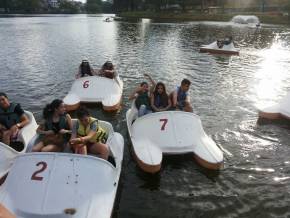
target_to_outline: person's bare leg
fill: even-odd
[[[41,151],[44,146],[44,144],[41,140],[40,142],[33,146],[32,151],[33,152],[41,152]]]
[[[183,110],[186,112],[193,112],[193,110],[192,106],[188,103],[187,102]]]
[[[3,142],[3,134],[6,130],[6,129],[1,123],[0,126],[0,141]]]
[[[12,131],[8,130],[7,130],[3,132],[3,139],[2,140],[4,144],[9,145],[10,145],[10,139],[12,135]]]
[[[78,149],[78,153],[77,151],[78,154],[87,155],[87,146],[85,145],[83,146],[79,148]]]
[[[55,145],[50,144],[45,146],[40,150],[43,152],[60,152],[61,150],[61,148]]]
[[[0,142],[3,142],[3,130],[0,130]]]
[[[92,145],[89,149],[90,153],[98,155],[100,155],[101,158],[107,160],[109,155],[109,149],[108,145],[101,143],[96,143]]]
[[[78,154],[87,155],[87,146],[82,144],[77,144],[79,145],[75,145],[74,148],[75,153]]]

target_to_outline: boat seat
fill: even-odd
[[[105,106],[113,106],[117,104],[118,104],[118,103],[120,99],[120,95],[122,94],[111,94],[113,95],[108,95],[105,97],[104,98],[102,101],[102,104]]]
[[[162,161],[162,151],[158,146],[153,143],[148,139],[141,139],[143,140],[134,141],[134,151],[140,161],[149,165],[159,165]]]

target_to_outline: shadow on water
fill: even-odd
[[[161,176],[160,172],[158,173],[153,174],[147,173],[143,171],[137,166],[135,166],[139,168],[137,169],[136,170],[137,176],[142,182],[143,180],[143,184],[139,186],[139,187],[143,189],[147,189],[152,191],[155,190],[159,190],[160,184]]]
[[[281,128],[290,129],[290,120],[288,119],[283,119],[283,118],[272,120],[265,118],[263,118],[259,117],[257,121],[257,124],[262,126],[263,125],[275,125],[281,127]]]
[[[202,174],[207,178],[214,182],[217,177],[219,176],[220,172],[220,170],[210,170],[203,167],[198,164],[194,159],[194,154],[192,153],[187,153],[189,154],[177,155],[165,155],[163,156],[162,167],[161,171],[172,170],[181,170],[188,167],[188,165],[191,165],[192,170],[198,172]]]

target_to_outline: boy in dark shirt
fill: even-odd
[[[8,145],[10,145],[11,138],[12,139],[17,138],[18,131],[30,122],[28,118],[25,114],[24,111],[19,104],[17,104],[10,102],[6,94],[4,93],[0,93],[0,141]]]

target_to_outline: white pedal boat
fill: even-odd
[[[255,25],[260,23],[260,21],[258,17],[253,15],[237,15],[233,17],[231,21],[231,22],[239,24],[255,24]]]
[[[113,22],[113,18],[112,17],[108,17],[103,20],[105,22]]]
[[[289,93],[276,104],[269,107],[264,108],[259,110],[259,118],[263,118],[271,120],[286,119],[290,120],[290,92],[287,92]]]
[[[196,114],[179,111],[168,111],[148,114],[138,118],[137,110],[134,106],[127,111],[126,115],[128,131],[132,142],[134,155],[140,168],[146,172],[155,173],[161,169],[162,155],[165,154],[181,154],[193,152],[196,160],[202,166],[209,169],[219,169],[223,164],[223,153],[211,138],[207,136],[202,127],[200,118]]]
[[[40,152],[24,154],[17,157],[7,177],[5,182],[0,188],[0,204],[16,217],[27,218],[39,217],[60,218],[70,217],[79,218],[110,218],[112,213],[120,176],[123,157],[124,140],[120,134],[113,131],[112,125],[104,121],[100,121],[101,126],[109,129],[110,133],[107,142],[110,148],[111,154],[114,158],[116,166],[107,161],[95,156],[66,153],[42,153]]]
[[[83,77],[75,80],[73,84],[70,91],[67,95],[63,100],[66,106],[66,110],[69,111],[75,110],[79,107],[81,102],[86,103],[102,103],[104,111],[115,111],[119,109],[121,103],[121,99],[123,91],[123,83],[119,76],[113,79],[105,78],[107,77],[93,76],[89,76],[87,77]]]
[[[7,174],[13,163],[16,157],[21,154],[26,152],[29,146],[29,143],[31,140],[36,134],[36,130],[38,126],[32,113],[27,111],[25,111],[25,113],[28,117],[30,121],[30,123],[28,124],[20,130],[17,141],[19,141],[23,143],[24,147],[21,151],[17,151],[8,145],[4,144],[5,143],[0,142],[0,178],[1,178]]]
[[[223,45],[223,47],[221,48],[218,47],[217,42],[217,41],[214,42],[208,45],[202,45],[200,48],[200,52],[206,52],[216,54],[220,54],[235,55],[239,55],[239,49],[234,47],[234,45],[235,44],[231,43],[228,45]]]

